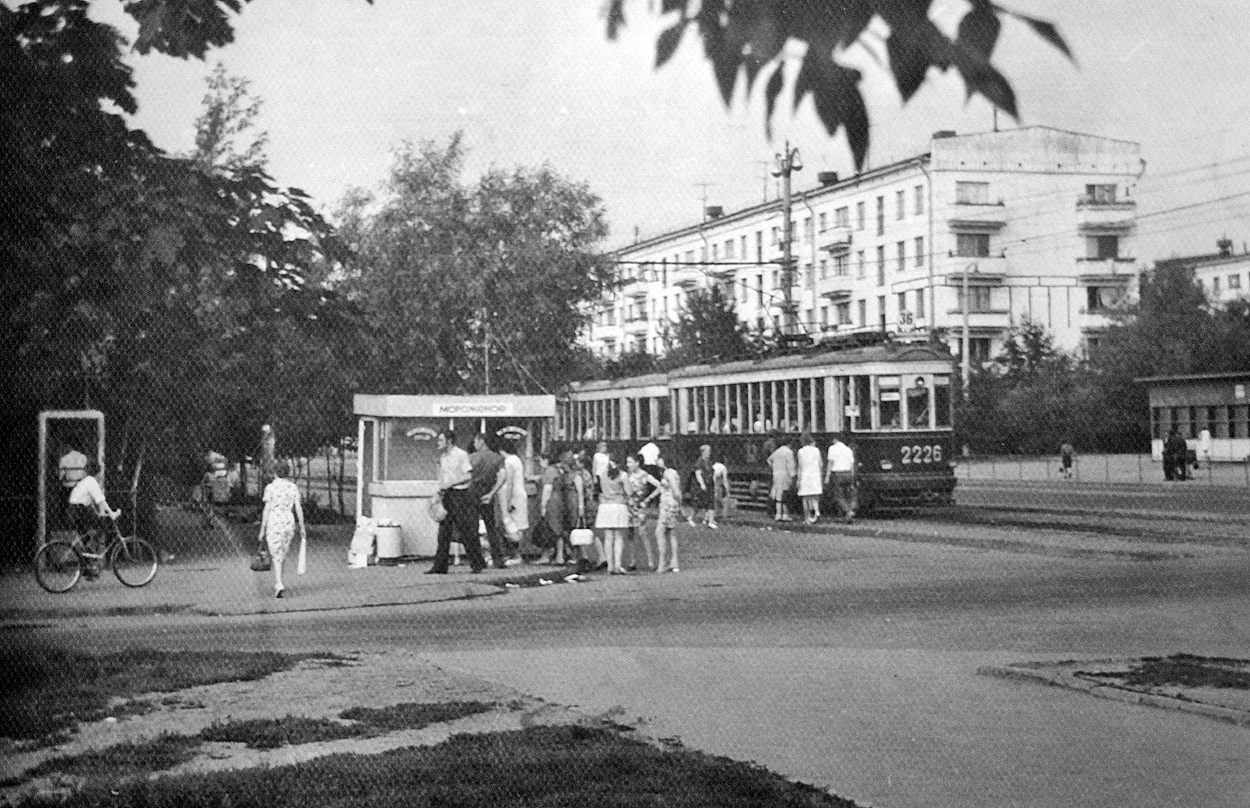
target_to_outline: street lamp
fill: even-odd
[[[794,259],[792,251],[793,231],[791,216],[791,173],[803,169],[798,147],[791,148],[787,139],[784,152],[775,155],[772,175],[782,179],[782,202],[783,224],[782,290],[783,296],[782,313],[782,343],[797,338],[797,302],[793,299],[794,271]]]

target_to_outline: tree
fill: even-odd
[[[464,154],[458,134],[442,150],[428,142],[399,149],[389,180],[378,198],[357,190],[344,199],[339,215],[343,237],[354,249],[342,288],[360,305],[373,328],[370,339],[369,382],[378,389],[416,393],[482,393],[489,373],[491,391],[537,392],[556,389],[585,364],[574,342],[586,324],[590,302],[600,299],[612,280],[612,264],[594,248],[606,235],[602,204],[584,185],[563,179],[550,168],[491,171],[472,186],[461,182]]]
[[[674,330],[673,346],[665,358],[665,366],[678,367],[689,364],[729,361],[746,357],[753,353],[747,328],[738,318],[731,299],[727,298],[716,285],[694,291],[687,296]]]
[[[250,93],[250,83],[247,79],[228,75],[223,64],[219,61],[206,81],[208,90],[203,100],[203,112],[196,121],[195,149],[190,156],[194,164],[202,170],[210,173],[216,171],[231,173],[247,169],[265,170],[268,161],[264,151],[268,138],[267,131],[251,134],[263,100]]]
[[[989,0],[971,0],[954,38],[946,36],[929,18],[931,0],[665,0],[659,6],[661,15],[677,14],[677,21],[657,37],[656,67],[668,62],[689,26],[695,26],[726,106],[732,99],[741,73],[749,92],[763,73],[770,73],[764,90],[766,131],[786,79],[783,49],[792,39],[806,50],[793,85],[793,108],[811,94],[817,114],[831,137],[844,127],[858,169],[863,166],[869,143],[869,117],[859,87],[861,73],[838,63],[834,57],[857,41],[869,37],[869,25],[878,18],[890,28],[884,44],[891,74],[904,101],[910,100],[926,80],[930,67],[944,72],[954,67],[965,83],[969,97],[976,93],[1015,118],[1018,109],[1012,87],[990,61],[1005,17],[1020,21],[1071,59],[1067,45],[1053,24],[1002,7]],[[131,0],[125,7],[141,26],[136,48],[141,54],[153,49],[174,56],[203,58],[208,49],[230,43],[234,35],[227,11],[238,13],[247,0]],[[614,39],[625,23],[625,0],[607,0],[607,37]]]
[[[0,134],[0,190],[7,203],[0,207],[0,257],[5,265],[0,346],[13,361],[3,402],[8,441],[20,468],[35,468],[33,449],[17,433],[33,433],[34,411],[49,407],[95,406],[109,418],[108,459],[113,480],[127,480],[159,459],[159,446],[172,447],[166,460],[172,469],[203,431],[202,415],[221,399],[222,349],[274,311],[288,310],[308,295],[309,268],[332,261],[336,246],[330,228],[299,191],[278,189],[257,166],[244,166],[228,174],[202,172],[188,160],[166,156],[117,112],[135,112],[130,68],[121,61],[122,42],[114,30],[88,18],[83,0],[38,0],[12,10],[0,6]],[[12,487],[34,489],[27,478]]]

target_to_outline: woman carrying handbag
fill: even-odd
[[[291,469],[289,461],[282,459],[275,464],[275,479],[265,487],[263,498],[265,503],[260,526],[260,540],[265,543],[272,562],[275,584],[275,598],[283,598],[285,590],[282,577],[283,565],[293,539],[297,522],[300,535],[300,543],[297,573],[303,575],[306,570],[306,531],[298,487],[289,478]]]

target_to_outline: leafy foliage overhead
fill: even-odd
[[[831,137],[844,128],[857,167],[862,167],[869,145],[869,118],[859,86],[861,73],[838,62],[835,57],[865,35],[875,18],[889,25],[886,47],[891,73],[904,102],[911,99],[923,83],[930,66],[944,72],[954,67],[964,81],[969,98],[976,93],[1014,117],[1018,117],[1017,101],[1008,80],[990,62],[1004,16],[1024,21],[1039,36],[1071,58],[1068,47],[1053,24],[1004,8],[989,0],[972,0],[953,38],[947,36],[928,17],[933,0],[661,0],[660,13],[677,16],[676,22],[659,35],[656,45],[656,67],[662,66],[673,56],[688,27],[695,27],[726,106],[730,105],[741,74],[748,96],[759,77],[770,72],[765,88],[765,126],[769,129],[776,102],[786,83],[784,48],[791,40],[806,47],[794,84],[792,101],[795,110],[810,94],[818,116]],[[606,33],[613,39],[625,23],[624,0],[608,0]]]

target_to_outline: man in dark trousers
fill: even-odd
[[[477,510],[471,490],[472,470],[468,453],[455,445],[454,431],[444,430],[437,435],[437,447],[440,452],[439,494],[448,513],[439,525],[436,555],[432,566],[425,574],[447,574],[451,541],[457,541],[463,544],[474,574],[481,572],[486,566],[481,550],[477,527]]]
[[[1186,441],[1180,437],[1178,428],[1173,426],[1164,444],[1163,451],[1163,461],[1165,480],[1185,480],[1187,476],[1187,463],[1188,449]]]
[[[493,566],[502,570],[506,565],[506,555],[503,544],[501,532],[496,520],[496,495],[504,480],[502,456],[490,447],[487,436],[479,432],[473,439],[474,451],[469,457],[472,472],[471,489],[478,514],[485,527]]]

